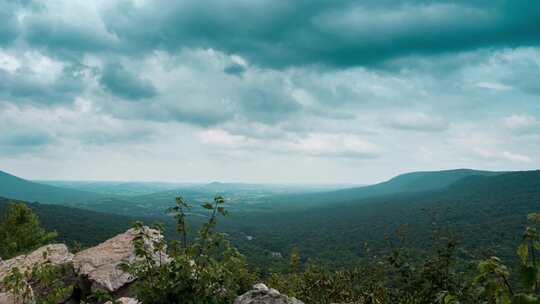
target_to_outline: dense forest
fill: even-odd
[[[536,258],[535,214],[540,208],[540,171],[510,172],[491,172],[468,170],[451,170],[436,172],[419,172],[401,175],[377,185],[343,189],[294,191],[289,188],[266,188],[262,186],[213,184],[208,187],[190,186],[178,189],[160,189],[155,193],[125,195],[132,187],[113,189],[106,183],[108,193],[93,194],[77,188],[69,189],[30,182],[7,175],[1,177],[16,186],[0,199],[0,213],[4,213],[12,201],[23,203],[35,213],[44,230],[56,234],[55,241],[64,242],[74,251],[97,244],[129,228],[135,223],[161,223],[175,266],[126,265],[125,270],[140,278],[137,287],[139,297],[145,303],[165,303],[172,297],[207,299],[200,303],[226,303],[258,281],[264,281],[269,285],[309,303],[327,303],[365,301],[361,303],[511,303],[539,303],[531,293],[537,293],[539,288],[530,285],[531,273]],[[181,278],[191,266],[184,264],[188,258],[210,267],[190,270],[204,272],[206,279],[175,290],[146,280],[148,275]],[[222,284],[231,292],[220,298],[208,293],[193,293],[192,287],[210,290]],[[62,196],[65,189],[67,195],[54,204],[38,203],[43,195]],[[224,195],[212,200],[212,192]],[[185,246],[178,245],[186,234]],[[171,206],[174,214],[164,212]],[[156,185],[147,185],[146,192]],[[523,282],[523,273],[530,279]],[[216,241],[219,247],[209,246]]]
[[[339,268],[357,263],[374,254],[387,254],[391,248],[389,240],[398,232],[404,236],[403,245],[419,255],[432,249],[432,236],[436,233],[452,236],[460,245],[459,255],[464,258],[482,258],[496,253],[511,264],[517,264],[514,249],[520,241],[520,233],[526,225],[525,215],[540,209],[540,171],[504,173],[467,170],[438,171],[406,174],[377,185],[328,192],[263,196],[257,204],[246,204],[227,199],[230,215],[221,222],[220,228],[228,237],[248,258],[251,264],[265,272],[274,269],[285,269],[290,251],[299,250],[303,262],[313,259],[329,267]],[[121,207],[109,206],[102,200],[92,207],[104,212],[99,212],[56,205],[33,203],[28,204],[40,217],[46,229],[58,232],[61,241],[82,246],[91,246],[127,229],[136,219],[148,223],[161,222],[165,224],[166,234],[171,239],[175,237],[173,218],[165,214],[164,210],[174,204],[174,193],[165,191],[156,196],[162,202],[155,206],[151,216],[141,216],[136,206],[130,216],[130,206],[128,201],[122,203]],[[189,199],[192,189],[185,200],[196,206],[187,213],[192,226],[189,232],[191,236],[206,219],[203,208],[197,207],[201,200]],[[228,193],[224,185],[212,190]],[[0,198],[0,210],[8,200]],[[151,195],[145,194],[146,200],[151,201]],[[168,199],[161,198],[166,193],[170,195]],[[198,197],[204,198],[198,188]]]
[[[291,252],[286,269],[262,273],[249,267],[247,260],[227,239],[227,235],[219,232],[218,223],[227,213],[225,198],[217,196],[214,201],[201,205],[209,213],[206,221],[200,226],[194,238],[187,238],[188,219],[185,212],[192,206],[178,196],[174,206],[166,211],[174,216],[178,241],[168,242],[162,239],[153,239],[148,229],[139,221],[132,224],[137,234],[132,242],[138,259],[120,264],[119,269],[137,278],[128,293],[142,303],[230,303],[240,294],[249,289],[252,284],[261,280],[274,287],[307,303],[333,303],[337,301],[349,303],[441,303],[538,304],[540,291],[540,242],[536,227],[540,221],[540,213],[532,213],[527,216],[527,224],[516,252],[520,266],[511,271],[499,257],[492,256],[478,260],[460,257],[456,240],[443,233],[435,233],[431,241],[431,248],[419,257],[404,247],[392,246],[390,251],[385,255],[370,254],[365,261],[358,261],[346,268],[333,270],[315,261],[302,262],[298,249]],[[84,303],[103,303],[113,297],[105,291],[94,290],[81,296],[76,281],[64,281],[63,276],[70,273],[70,264],[56,265],[34,265],[31,276],[23,275],[15,267],[0,283],[0,288],[33,302],[44,303],[59,303],[75,294]],[[0,254],[7,258],[30,251],[43,244],[53,241],[57,234],[41,228],[38,216],[23,202],[10,202],[4,210],[0,225]],[[162,258],[154,259],[156,255],[161,256],[165,247],[168,255],[166,263]],[[398,231],[395,239],[403,241],[406,237]],[[36,294],[30,290],[46,290]],[[34,210],[39,210],[38,204],[33,204]]]

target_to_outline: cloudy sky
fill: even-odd
[[[0,169],[31,179],[64,179],[286,182],[335,182],[372,183],[406,171],[469,167],[493,170],[519,170],[540,168],[540,1],[517,0],[407,1],[297,0],[124,0],[64,1],[0,0]]]

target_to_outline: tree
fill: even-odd
[[[6,211],[0,224],[0,256],[4,259],[10,258],[19,254],[25,253],[30,251],[53,240],[57,236],[56,232],[46,232],[40,225],[38,217],[28,206],[23,203],[10,203]]]

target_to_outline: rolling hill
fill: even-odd
[[[132,203],[128,197],[117,195],[97,193],[93,192],[60,187],[29,181],[4,172],[0,171],[0,196],[23,201],[50,204],[55,204],[103,212],[125,215],[135,214],[138,216],[145,216],[147,209]]]
[[[107,196],[91,192],[69,189],[36,183],[15,176],[4,172],[0,171],[0,196],[7,197],[27,201],[38,201],[44,203],[50,203],[67,204],[71,205],[79,203],[85,203],[105,198]]]
[[[496,172],[467,169],[456,169],[454,170],[432,171],[406,173],[395,177],[387,181],[371,185],[324,192],[275,196],[270,198],[269,202],[277,208],[298,208],[302,209],[325,205],[331,203],[359,200],[372,197],[382,196],[396,194],[408,194],[418,192],[435,191],[445,188],[462,179],[474,176],[496,176],[505,172]]]

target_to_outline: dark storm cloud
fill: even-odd
[[[137,100],[151,98],[157,96],[157,91],[150,81],[133,74],[127,70],[119,63],[107,63],[103,69],[100,84],[113,94],[124,99],[131,100]]]
[[[20,25],[16,15],[24,8],[31,7],[32,1],[14,0],[0,0],[0,47],[8,45],[12,43],[19,35],[21,31]]]
[[[35,130],[25,130],[27,131],[14,130],[12,126],[5,126],[4,130],[0,136],[0,155],[12,155],[37,151],[55,143],[56,139],[49,134]]]
[[[226,67],[224,70],[225,73],[231,75],[237,76],[241,76],[245,73],[246,69],[243,65],[237,64],[233,64],[231,65]]]
[[[504,82],[512,86],[516,87],[525,92],[534,95],[540,95],[540,64],[532,60],[526,60],[518,62],[510,62],[506,64],[511,64],[513,68],[510,74],[503,78]]]
[[[4,70],[0,68],[0,99],[34,104],[49,105],[57,103],[63,103],[70,102],[84,90],[84,85],[82,79],[77,73],[66,68],[59,77],[53,80],[47,80],[36,77],[35,73],[26,69],[20,69],[12,73]]]
[[[51,7],[36,10],[18,24],[15,8],[22,7],[21,1],[4,1],[0,2],[0,23],[0,44],[13,41],[21,31],[26,42],[46,49],[56,56],[79,56],[85,53],[118,53],[130,56],[162,49],[175,53],[182,48],[213,48],[227,53],[240,55],[259,65],[274,68],[311,64],[338,67],[379,65],[388,61],[413,55],[436,55],[480,49],[536,45],[540,44],[540,2],[523,0],[496,0],[444,1],[397,0],[357,1],[347,0],[277,1],[211,0],[191,1],[161,0],[138,3],[128,0],[107,3],[99,9],[96,24],[69,19],[58,18]],[[226,67],[225,72],[239,75],[244,71],[236,66]]]
[[[274,123],[283,120],[292,114],[297,113],[302,109],[301,105],[297,103],[288,95],[284,92],[274,89],[268,89],[250,88],[242,92],[240,106],[245,116],[252,120],[268,123]]]
[[[191,109],[188,107],[182,108],[159,105],[154,105],[153,107],[144,109],[141,108],[135,115],[148,120],[163,122],[185,122],[202,127],[207,127],[214,126],[229,120],[232,119],[232,114],[225,111],[216,111],[200,109]]]
[[[56,56],[73,54],[77,55],[86,52],[99,52],[110,49],[114,46],[113,42],[107,40],[107,38],[95,31],[90,27],[77,24],[67,23],[63,21],[56,20],[47,15],[39,15],[28,18],[24,25],[25,30],[24,37],[27,42],[38,47],[43,47],[55,53]]]
[[[132,49],[143,49],[164,48],[172,51],[184,47],[207,47],[245,56],[251,61],[264,66],[279,68],[292,65],[315,64],[338,66],[376,65],[387,60],[415,54],[438,54],[464,51],[489,47],[510,47],[524,45],[538,45],[540,41],[540,2],[523,0],[499,1],[374,1],[370,3],[351,1],[220,1],[216,0],[196,1],[173,1],[161,0],[159,4],[152,2],[145,6],[137,6],[128,0],[106,12],[104,19],[108,30],[124,41],[129,41]]]
[[[17,21],[11,12],[6,9],[6,7],[0,7],[0,18],[2,26],[0,28],[0,46],[9,44],[17,37],[18,33]]]

